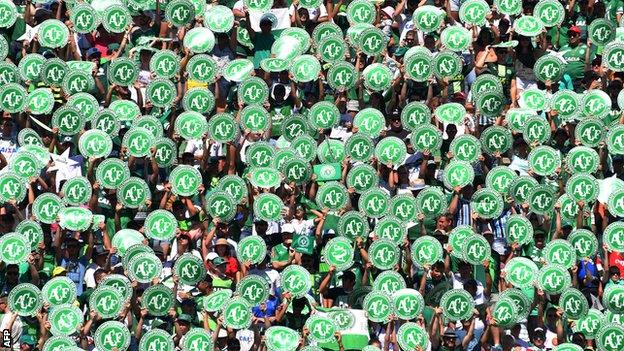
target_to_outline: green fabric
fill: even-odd
[[[565,72],[574,80],[580,79],[584,76],[585,64],[585,56],[587,48],[586,44],[580,44],[575,47],[572,47],[568,45],[562,47],[560,51],[563,55],[564,59],[567,61],[567,65],[565,67]]]
[[[255,36],[251,39],[254,46],[254,53],[253,62],[256,69],[260,67],[260,63],[263,59],[271,57],[271,48],[275,40],[274,33],[270,33],[266,34],[262,33],[255,33]]]
[[[287,261],[289,257],[289,251],[287,247],[282,243],[280,243],[280,244],[273,247],[271,251],[272,258],[272,262],[278,262]]]

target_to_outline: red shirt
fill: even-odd
[[[616,266],[620,269],[620,273],[624,275],[624,253],[615,252],[611,252],[609,255],[609,266]]]
[[[226,269],[225,274],[232,279],[235,280],[237,272],[239,271],[239,265],[237,259],[233,257],[228,257],[230,258],[226,258]]]

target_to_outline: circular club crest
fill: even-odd
[[[89,298],[89,306],[93,311],[97,312],[100,317],[105,319],[117,317],[123,306],[122,296],[119,291],[112,287],[106,286],[98,286],[92,293]]]
[[[451,78],[461,73],[463,66],[463,62],[461,58],[455,52],[449,51],[443,51],[434,55],[433,64],[433,73],[438,79]]]
[[[576,146],[569,151],[566,157],[565,162],[568,169],[571,173],[586,173],[590,174],[595,172],[598,168],[599,164],[599,157],[597,152],[593,149],[589,147],[583,146]]]
[[[459,15],[461,22],[479,27],[484,25],[486,21],[487,16],[491,13],[490,5],[484,0],[469,0],[462,3],[459,10]]]
[[[376,15],[376,11],[375,6],[372,2],[365,0],[355,0],[348,5],[347,10],[347,19],[351,25],[358,24],[364,24],[362,23],[371,24],[374,22]]]
[[[188,31],[184,37],[183,43],[184,47],[189,49],[192,53],[201,53],[210,52],[214,48],[215,42],[215,37],[213,32],[209,28],[199,27],[195,27]],[[227,76],[226,79],[230,80]]]
[[[27,107],[33,115],[38,115],[49,114],[52,110],[54,106],[54,96],[50,88],[38,88],[28,94],[27,101]]]
[[[142,337],[139,344],[139,351],[149,351],[153,350],[166,351],[172,351],[176,348],[172,336],[167,332],[160,329],[152,329],[145,333]]]
[[[621,41],[617,40],[609,43],[604,46],[603,56],[606,60],[606,67],[617,72],[624,71],[624,46]]]
[[[515,288],[510,288],[505,290],[500,294],[499,299],[504,299],[511,300],[515,305],[516,309],[516,313],[515,317],[517,322],[521,322],[527,318],[531,311],[531,302],[527,296],[522,290]]]
[[[624,154],[624,125],[616,125],[618,126],[611,127],[608,132],[605,139],[607,147],[609,151],[612,155],[620,155]]]
[[[444,178],[443,178],[445,186],[450,189],[453,189],[457,187],[463,187],[473,182],[474,176],[474,170],[471,164],[467,162],[463,161],[452,161],[445,167],[444,172]]]
[[[506,166],[496,166],[489,171],[486,177],[486,186],[502,194],[508,193],[514,180],[517,178],[517,174],[513,170]]]
[[[407,104],[403,109],[401,113],[401,120],[403,127],[413,132],[418,129],[421,125],[425,124],[429,124],[431,121],[431,111],[427,105],[421,102],[414,101]]]
[[[440,301],[440,305],[443,309],[443,313],[445,317],[451,320],[464,320],[469,318],[472,316],[474,307],[474,300],[468,291],[461,289],[453,289],[445,292]]]
[[[0,3],[0,27],[5,28],[12,27],[18,17],[17,7],[12,1],[8,0],[2,0]]]
[[[261,12],[266,12],[270,10],[273,4],[273,0],[244,0],[244,4],[248,9]]]
[[[624,349],[624,326],[616,324],[605,324],[599,331],[596,337],[597,346],[599,350],[610,351],[618,351]]]
[[[151,102],[153,106],[161,108],[165,108],[170,106],[173,102],[177,94],[177,89],[173,82],[167,79],[161,78],[156,78],[150,82],[147,86],[146,91],[146,95],[147,99]],[[180,118],[181,116],[177,117]]]
[[[110,158],[101,162],[98,166],[96,170],[96,180],[102,187],[110,189],[114,189],[118,187],[126,180],[130,177],[130,172],[127,164],[121,160],[116,158]]]
[[[371,262],[377,269],[383,270],[392,269],[398,263],[399,257],[399,251],[396,244],[389,240],[385,239],[378,239],[370,245],[368,251]]]
[[[345,144],[345,155],[350,157],[353,161],[360,162],[369,162],[374,152],[374,147],[373,142],[371,138],[364,134],[355,133],[351,135],[347,140]]]
[[[378,218],[382,217],[387,213],[389,205],[390,198],[388,194],[383,190],[379,188],[373,188],[364,192],[360,197],[358,201],[358,208],[362,211],[369,217],[374,218]]]
[[[239,281],[236,286],[236,291],[237,295],[243,298],[252,306],[256,306],[262,303],[266,302],[269,296],[269,284],[266,279],[258,275],[252,274],[246,276]]]
[[[153,145],[154,141],[154,137],[152,133],[149,129],[142,127],[133,127],[126,132],[122,140],[122,146],[126,147],[129,155],[135,157],[144,157],[150,154],[150,149]]]
[[[230,31],[234,24],[234,15],[231,9],[226,6],[220,5],[216,5],[206,10],[204,14],[205,22],[208,28],[214,32],[219,33],[226,33]]]
[[[533,70],[537,79],[543,82],[556,82],[560,80],[565,68],[565,61],[558,56],[549,54],[541,57],[535,62],[535,66]]]
[[[128,10],[125,6],[118,4],[114,4],[105,8],[101,16],[101,20],[102,24],[106,30],[110,33],[123,33],[132,20]]]
[[[270,127],[270,119],[269,114],[263,106],[259,105],[249,105],[242,110],[240,114],[240,121],[243,129],[247,129],[254,133],[263,132]]]
[[[347,50],[344,40],[341,35],[330,35],[324,37],[318,44],[317,52],[320,54],[320,58],[324,61],[330,63],[339,63],[344,62],[345,55]]]
[[[358,237],[364,238],[368,236],[369,229],[369,224],[366,218],[362,213],[355,211],[349,211],[340,216],[338,223],[337,232],[338,235],[343,236],[349,239],[354,240]]]
[[[552,95],[550,102],[550,109],[558,112],[560,118],[564,120],[569,120],[574,119],[578,115],[580,110],[579,103],[580,103],[578,94],[571,90],[561,90]]]
[[[155,73],[157,77],[168,79],[172,78],[179,72],[180,68],[180,59],[178,55],[172,51],[168,50],[160,50],[154,54],[150,60],[149,66],[151,71]]]
[[[190,196],[196,193],[198,188],[202,183],[202,177],[200,172],[196,168],[192,166],[183,165],[179,165],[173,169],[169,177],[172,187],[172,193],[183,196]]]
[[[547,142],[550,138],[551,133],[550,126],[549,122],[545,118],[537,116],[528,118],[523,129],[523,137],[526,142],[530,145],[539,144],[543,144]]]
[[[552,264],[544,266],[539,270],[537,277],[537,281],[540,288],[545,292],[549,294],[560,294],[571,286],[571,278],[569,273],[564,266]]]
[[[375,155],[378,160],[383,164],[388,165],[393,165],[400,164],[404,161],[407,154],[407,149],[404,141],[396,137],[390,137],[392,136],[381,139],[377,144],[375,150]]]
[[[383,64],[379,63],[374,63],[369,65],[363,70],[362,75],[364,78],[364,84],[367,89],[374,91],[383,91],[387,90],[390,86],[392,82],[393,77],[392,72],[389,67]]]
[[[586,203],[590,203],[594,202],[597,198],[599,192],[599,188],[598,181],[591,175],[587,173],[579,173],[572,175],[567,182],[565,188],[567,194],[571,196],[571,198],[578,202],[579,201],[583,201]]]
[[[464,106],[458,103],[445,103],[436,108],[435,113],[436,118],[443,123],[459,125],[463,123],[464,117],[466,113]]]
[[[418,207],[416,199],[413,195],[409,194],[397,194],[390,199],[389,208],[389,214],[395,217],[404,222],[408,222],[413,220],[417,215],[417,207]]]
[[[165,19],[174,26],[179,27],[183,27],[188,24],[194,19],[195,15],[195,8],[192,2],[188,0],[173,0],[166,5],[165,14]]]
[[[506,230],[505,229],[506,238],[509,243],[517,243],[521,245],[527,244],[533,241],[533,229],[532,225],[529,220],[525,217],[521,215],[511,215],[508,219],[505,226]]]
[[[240,241],[236,248],[237,258],[242,262],[250,262],[253,264],[258,264],[265,258],[267,249],[266,243],[262,237],[256,235],[252,235],[244,238]]]
[[[515,287],[521,289],[533,286],[538,273],[538,267],[532,260],[522,257],[513,257],[507,264],[504,269],[506,273],[505,279]]]
[[[345,90],[350,89],[354,87],[358,78],[358,72],[352,64],[348,62],[342,61],[334,63],[327,73],[327,80],[329,84],[333,89],[340,90]],[[320,25],[327,23],[326,22]],[[317,28],[321,26],[319,25]]]
[[[87,157],[101,158],[105,158],[111,153],[113,145],[112,144],[112,140],[108,134],[103,131],[96,129],[91,129],[81,135],[79,141],[79,149],[81,154]]]
[[[414,12],[413,17],[414,27],[426,33],[432,32],[438,30],[443,20],[445,15],[443,10],[435,6],[429,5],[419,6]]]
[[[318,78],[318,75],[321,70],[321,66],[318,60],[315,56],[311,55],[301,55],[294,58],[289,71],[291,72],[295,81],[300,83],[312,81]]]
[[[21,177],[27,179],[37,176],[42,168],[43,168],[38,159],[32,154],[27,151],[19,151],[16,153],[14,153],[9,162],[9,169],[16,174]]]
[[[191,351],[212,350],[214,346],[212,336],[209,332],[203,329],[199,328],[192,328],[181,338],[180,343],[182,351]]]
[[[507,128],[500,126],[490,126],[483,131],[481,135],[481,146],[485,152],[492,154],[497,153],[503,153],[507,151],[511,146],[512,142],[512,137],[510,132]]]
[[[555,202],[555,193],[552,188],[546,185],[539,185],[534,187],[529,192],[527,200],[530,210],[535,213],[540,214],[547,214],[551,212],[554,208]]]
[[[336,332],[336,325],[332,319],[328,317],[316,314],[311,316],[306,320],[305,327],[310,331],[309,335],[309,339],[315,342],[320,343],[329,343],[335,341],[334,333]]]
[[[141,307],[146,308],[151,315],[156,316],[163,316],[167,314],[169,310],[174,304],[174,298],[172,290],[161,284],[157,284],[149,287],[144,291],[141,302]]]
[[[80,34],[86,34],[91,32],[96,29],[100,22],[100,18],[92,7],[87,3],[79,3],[73,5],[70,15],[70,19],[73,24],[73,27],[76,32]]]
[[[36,218],[36,219],[42,223],[50,224],[55,222],[59,212],[65,205],[60,197],[55,194],[49,193],[43,193],[38,196],[35,200],[32,208],[33,214]]]
[[[549,242],[544,248],[542,252],[544,258],[548,264],[555,264],[560,265],[566,268],[570,268],[576,264],[577,259],[575,250],[571,244],[566,240],[562,239],[558,239]]]
[[[97,329],[94,336],[94,342],[98,350],[106,351],[123,350],[127,349],[130,344],[131,339],[130,332],[124,323],[116,321],[108,321],[101,324]]]
[[[328,129],[333,127],[337,125],[340,121],[340,113],[337,107],[331,102],[324,101],[320,101],[313,105],[308,112],[308,121],[313,128],[317,130],[322,129]]]
[[[575,138],[579,140],[584,146],[590,147],[594,147],[598,146],[605,136],[605,131],[606,129],[604,123],[600,119],[596,118],[586,118],[578,123],[575,129]],[[621,146],[624,148],[624,145]],[[616,129],[619,127],[615,127]]]
[[[0,109],[10,113],[15,113],[24,111],[28,103],[27,93],[26,89],[22,86],[16,83],[12,83],[5,85],[0,88]]]
[[[311,276],[309,272],[303,267],[299,265],[290,265],[281,272],[280,279],[281,286],[284,291],[289,292],[296,298],[301,298],[305,296],[310,291],[312,284]]]
[[[417,82],[424,82],[428,80],[432,76],[434,68],[433,67],[433,56],[431,52],[427,49],[423,50],[420,50],[414,53],[405,59],[405,72],[408,78],[413,80]]]
[[[392,294],[402,289],[406,289],[406,283],[403,277],[395,271],[389,270],[380,273],[375,279],[373,285],[373,291],[381,291],[390,294]]]
[[[277,350],[292,351],[296,350],[299,345],[300,341],[300,336],[298,332],[292,329],[286,327],[280,326],[272,326],[267,329],[265,333],[266,341],[267,346],[269,350]]]
[[[410,320],[415,318],[422,313],[424,306],[424,300],[422,296],[417,290],[411,289],[401,289],[394,292],[392,296],[394,304],[394,312],[400,319]]]
[[[261,220],[270,221],[276,221],[282,217],[281,211],[283,206],[283,202],[277,195],[270,193],[262,193],[255,199],[253,207],[254,211],[254,216]]]
[[[471,164],[477,161],[479,156],[481,153],[481,145],[478,139],[473,136],[468,134],[464,134],[454,138],[449,148],[453,155],[455,159],[471,163]]]
[[[362,52],[370,56],[375,56],[381,54],[386,47],[387,42],[384,34],[381,29],[374,27],[369,27],[361,32],[358,38],[358,46]]]
[[[463,256],[466,261],[474,265],[478,265],[483,264],[483,262],[490,259],[491,251],[490,245],[488,241],[481,235],[473,235],[468,237],[463,247]]]
[[[69,336],[77,332],[78,328],[80,328],[84,321],[82,312],[78,307],[71,304],[63,304],[51,308],[48,318],[51,328],[50,330],[53,335]]]
[[[7,301],[10,311],[19,315],[20,316],[33,316],[39,312],[43,304],[40,290],[35,285],[28,283],[21,283],[14,287],[9,294]]]
[[[595,117],[605,117],[610,113],[612,104],[611,98],[608,94],[601,90],[595,89],[585,91],[581,98],[581,112],[584,116]]]
[[[108,78],[111,83],[122,86],[132,86],[137,79],[139,75],[139,71],[137,63],[133,60],[128,58],[121,57],[115,59],[111,61],[107,71]]]
[[[496,218],[500,216],[504,208],[504,202],[502,196],[498,193],[492,189],[486,188],[481,188],[474,193],[471,199],[470,203],[473,210],[475,212],[481,217],[487,219]]]
[[[38,81],[39,78],[42,71],[42,68],[46,61],[46,60],[42,55],[34,53],[30,53],[23,57],[18,64],[19,73],[22,79],[26,81]],[[16,83],[15,78],[11,83]],[[70,89],[64,90],[69,93]]]
[[[53,306],[73,303],[76,298],[76,284],[72,280],[67,277],[58,276],[60,277],[55,277],[48,281],[43,287],[41,292],[42,292],[43,301],[47,304]]]
[[[232,291],[228,289],[224,289],[222,290],[216,290],[214,291],[203,299],[203,309],[209,312],[214,312],[222,310],[224,303],[229,300],[232,295]]]
[[[580,332],[584,334],[587,339],[595,339],[600,329],[605,321],[605,317],[601,311],[591,308],[586,315],[578,320],[573,329],[574,332]]]
[[[574,288],[570,288],[565,290],[560,297],[559,304],[564,311],[565,315],[570,319],[577,320],[583,317],[587,314],[589,310],[589,306],[588,302],[583,293],[578,290]]]
[[[129,280],[126,276],[119,274],[109,274],[104,277],[100,283],[100,285],[105,286],[110,286],[114,288],[121,293],[123,301],[128,301],[132,294],[132,290],[131,285]]]
[[[348,204],[349,198],[346,187],[340,183],[336,181],[332,181],[326,183],[319,187],[318,191],[316,195],[316,202],[320,208],[327,208],[331,210],[338,210],[343,208]]]
[[[130,278],[137,281],[141,283],[147,283],[160,276],[162,269],[162,264],[160,260],[154,254],[146,253],[140,253],[133,257],[130,261],[127,268],[128,272]]]
[[[440,38],[442,45],[446,48],[455,52],[459,52],[467,50],[472,40],[472,35],[470,31],[462,26],[456,25],[451,26],[446,26],[441,33]]]
[[[429,342],[429,337],[427,331],[421,326],[416,323],[412,322],[409,322],[402,324],[397,333],[397,340],[400,347],[404,350],[416,350],[421,349],[425,350],[428,346]]]
[[[237,139],[239,132],[239,127],[235,120],[230,115],[225,113],[221,113],[213,116],[208,122],[207,129],[209,138],[217,142],[221,143],[225,143],[233,141]]]
[[[367,294],[363,301],[362,306],[366,313],[368,320],[375,322],[382,323],[387,322],[388,319],[391,313],[393,313],[393,302],[391,296],[383,292],[379,291],[372,291]]]
[[[411,252],[412,258],[415,264],[421,267],[430,266],[434,263],[441,260],[443,255],[443,250],[442,246],[438,240],[430,236],[422,236],[414,241],[411,247]]]
[[[557,169],[561,166],[561,157],[558,151],[553,148],[549,146],[538,146],[532,150],[529,154],[528,158],[530,169],[537,174],[543,176],[549,176],[555,173]]]
[[[75,135],[83,129],[85,124],[85,120],[79,110],[73,107],[65,106],[56,110],[53,115],[52,120],[52,126],[58,128],[60,134],[67,135]]]
[[[413,144],[415,149],[422,152],[427,151],[432,151],[437,149],[441,146],[442,142],[442,134],[440,130],[435,126],[431,124],[423,124],[416,130],[412,132],[411,140]]]
[[[222,313],[224,317],[224,325],[231,328],[236,329],[244,329],[248,328],[251,324],[252,320],[252,316],[251,305],[247,301],[247,300],[241,297],[236,297],[226,302],[223,308]]]
[[[262,104],[268,100],[269,94],[269,89],[265,81],[258,77],[249,77],[242,81],[238,88],[238,97],[240,101],[247,105],[254,104]]]
[[[533,16],[523,15],[515,20],[513,26],[515,32],[523,36],[531,37],[535,37],[539,35],[544,29],[544,24],[538,18]]]
[[[121,183],[121,184],[118,188],[117,194],[117,198],[125,207],[132,208],[137,208],[145,204],[145,202],[151,198],[151,193],[147,184],[143,179],[136,177],[131,177]]]
[[[173,270],[178,277],[180,278],[180,282],[190,286],[194,286],[205,278],[206,274],[206,270],[204,265],[202,259],[190,253],[186,253],[179,257],[176,261]]]
[[[49,19],[44,21],[38,26],[37,39],[42,47],[51,48],[59,48],[64,46],[67,44],[69,36],[69,31],[63,22],[55,19]]]
[[[606,244],[610,251],[616,251],[620,252],[624,251],[624,222],[613,222],[607,226],[603,234],[603,240],[604,244]]]
[[[598,249],[598,242],[596,237],[592,231],[585,229],[576,229],[568,236],[568,240],[575,250],[577,258],[591,257],[595,255]]]
[[[72,339],[68,337],[64,336],[53,336],[48,338],[45,343],[43,347],[42,351],[52,351],[71,350],[75,350],[76,346],[76,342]]]
[[[381,132],[385,125],[385,120],[383,114],[378,110],[374,108],[365,108],[357,113],[353,120],[353,126],[358,127],[358,133],[362,133],[373,138],[379,136]]]
[[[610,20],[603,18],[595,18],[589,25],[587,30],[589,39],[594,43],[598,45],[607,45],[615,39],[616,35],[616,25]]]
[[[10,264],[18,264],[25,262],[30,252],[30,243],[21,235],[17,233],[5,233],[0,239],[0,257],[5,263]]]
[[[554,27],[560,25],[563,21],[565,16],[565,12],[564,8],[562,4],[556,0],[540,0],[535,6],[533,12],[536,17],[547,27]]]
[[[464,247],[467,241],[471,236],[475,234],[471,226],[465,225],[461,225],[456,227],[450,232],[448,240],[448,244],[452,250],[450,254],[452,256],[464,260]]]
[[[395,244],[393,245],[398,245],[402,244],[407,235],[407,231],[402,221],[398,218],[390,216],[386,216],[378,221],[375,226],[374,231],[379,239],[385,239],[389,240]]]
[[[344,237],[337,237],[332,239],[327,243],[322,252],[322,256],[327,264],[331,266],[335,266],[337,271],[342,271],[348,269],[353,264],[354,250],[351,240]]]
[[[605,290],[603,296],[603,303],[607,309],[613,313],[620,314],[624,313],[624,306],[622,306],[620,302],[624,296],[624,288],[620,285],[610,284]]]
[[[348,172],[347,177],[347,188],[354,188],[356,192],[361,193],[378,185],[379,179],[375,168],[367,164],[361,164],[354,167]]]
[[[39,244],[43,242],[43,230],[39,222],[32,220],[23,220],[16,226],[15,231],[18,234],[24,236],[29,243],[32,251],[37,250]]]

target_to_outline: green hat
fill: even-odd
[[[224,264],[226,263],[225,259],[224,259],[221,257],[217,257],[212,260],[212,264],[215,266],[220,266],[218,265]]]
[[[180,322],[184,322],[191,323],[192,321],[192,317],[188,314],[183,314],[185,313],[181,314],[177,317],[177,321]]]

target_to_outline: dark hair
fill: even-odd
[[[348,280],[355,281],[356,279],[356,278],[355,274],[351,271],[345,271],[342,276],[342,279],[346,279]]]
[[[619,267],[615,266],[610,266],[609,269],[609,275],[618,274],[619,276],[620,272],[620,271]]]

